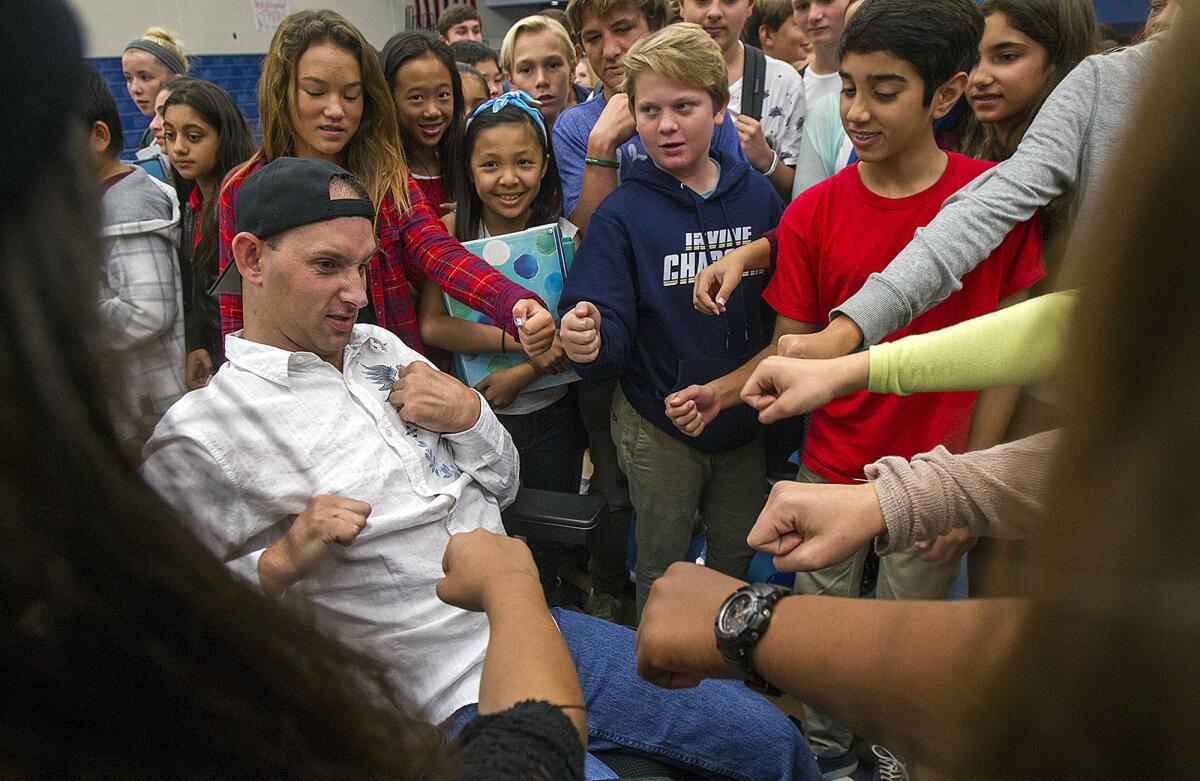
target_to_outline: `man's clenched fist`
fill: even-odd
[[[283,536],[263,552],[258,565],[260,583],[267,596],[279,596],[290,586],[304,577],[318,564],[328,544],[350,545],[364,528],[372,509],[368,503],[337,495],[321,495],[314,498],[299,515],[293,516],[291,526]]]
[[[453,377],[436,369],[421,361],[414,361],[401,370],[388,399],[397,409],[399,417],[403,420],[430,431],[441,433],[458,433],[471,428],[478,421],[481,409],[479,395]]]

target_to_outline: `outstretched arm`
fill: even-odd
[[[905,395],[916,392],[970,390],[1026,384],[1050,378],[1060,360],[1070,318],[1077,299],[1077,291],[1063,291],[1039,297],[930,333],[915,335],[871,347],[868,388],[872,391]]]
[[[442,564],[446,577],[437,584],[437,596],[444,602],[468,610],[487,612],[490,634],[480,686],[479,708],[482,715],[504,711],[525,700],[540,700],[559,706],[582,706],[583,696],[573,663],[563,639],[548,610],[533,559],[524,541],[479,529],[451,536]],[[586,745],[586,713],[580,707],[562,709],[577,729],[581,741]]]
[[[1039,208],[1076,188],[1082,156],[1090,151],[1093,111],[1105,109],[1095,104],[1099,93],[1096,63],[1089,58],[1076,67],[1049,96],[1011,158],[988,170],[951,197],[936,216],[882,272],[871,275],[861,289],[832,312],[850,317],[861,331],[864,344],[873,345],[961,288],[961,279],[995,249],[1014,226],[1032,217]],[[1131,80],[1138,74],[1136,68],[1129,73]]]
[[[760,418],[765,424],[786,417],[807,413],[833,399],[857,390],[906,395],[917,392],[975,390],[1025,384],[1050,378],[1059,361],[1076,294],[1073,290],[1046,295],[930,333],[914,335],[871,347],[869,351],[825,360],[801,358],[777,357],[765,359],[742,389],[743,399],[760,411]],[[803,337],[781,337],[781,352]]]
[[[984,685],[1012,651],[1024,619],[1026,603],[1016,600],[916,601],[851,600],[816,596],[793,596],[778,602],[769,628],[752,653],[756,669],[771,683],[837,719],[856,733],[885,744],[899,755],[925,761],[939,758],[945,734],[958,734],[969,698]],[[678,562],[654,583],[637,635],[638,673],[651,682],[674,687],[695,685],[702,678],[735,676],[717,652],[713,624],[719,605],[741,582],[713,570]]]
[[[1048,486],[1050,464],[1060,433],[1047,432],[981,451],[955,455],[940,447],[909,460],[888,456],[864,468],[870,482],[851,485],[815,485],[793,482],[777,483],[747,540],[749,546],[772,555],[774,565],[782,571],[810,571],[840,563],[874,539],[877,553],[882,556],[963,528],[975,537],[1019,538],[1028,535],[1041,518]]]
[[[482,259],[469,252],[447,232],[430,205],[414,188],[410,208],[401,213],[390,197],[385,199],[380,216],[380,241],[382,252],[404,268],[410,280],[430,278],[454,298],[491,318],[495,325],[514,336],[520,335],[514,323],[514,308],[520,301],[531,300],[541,304],[533,293],[511,281]]]

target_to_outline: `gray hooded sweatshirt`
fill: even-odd
[[[181,281],[176,250],[180,227],[180,209],[175,192],[137,167],[131,173],[109,188],[102,198],[102,233],[106,254],[105,273],[99,309],[102,326],[101,341],[118,355],[121,382],[117,422],[122,438],[133,443],[144,442],[163,413],[187,390],[184,381],[184,341]]]
[[[948,199],[934,220],[916,232],[914,239],[882,272],[871,274],[860,290],[830,314],[847,314],[862,330],[865,346],[875,344],[961,288],[961,279],[997,247],[1012,228],[1061,195],[1077,191],[1071,218],[1086,216],[1093,205],[1097,185],[1130,128],[1151,63],[1161,57],[1165,44],[1161,33],[1138,46],[1086,58],[1050,94],[1011,158],[988,170]]]

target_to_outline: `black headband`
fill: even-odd
[[[175,74],[186,74],[187,69],[179,58],[169,50],[156,42],[145,38],[138,38],[126,45],[125,50],[138,49],[150,53],[156,57]]]

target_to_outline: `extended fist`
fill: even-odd
[[[724,662],[717,648],[713,623],[722,602],[744,583],[714,570],[686,562],[676,562],[654,582],[636,634],[637,670],[642,678],[663,688],[684,688],[696,686],[705,678],[735,678],[734,670]]]
[[[767,503],[746,539],[750,547],[772,554],[774,566],[781,571],[812,571],[842,562],[860,550],[876,536],[886,531],[881,507],[873,484],[833,485],[782,481],[773,486]]]
[[[441,433],[457,433],[471,428],[478,420],[481,409],[479,396],[456,379],[431,367],[418,359],[401,369],[388,400],[396,407],[399,417],[403,420],[430,431]]]
[[[436,593],[442,601],[466,610],[483,611],[487,609],[487,599],[496,588],[523,578],[536,590],[540,589],[537,569],[527,545],[521,540],[481,529],[476,529],[469,532],[456,534],[450,538],[441,565],[446,576],[437,584]]]
[[[550,348],[555,334],[555,328],[553,318],[548,310],[534,299],[522,299],[514,305],[512,313],[522,347],[529,357],[537,356]]]
[[[601,316],[599,310],[592,303],[584,301],[579,303],[563,316],[560,332],[563,347],[567,355],[573,362],[583,364],[590,363],[595,360],[599,353],[601,345],[601,336],[600,332]]]

